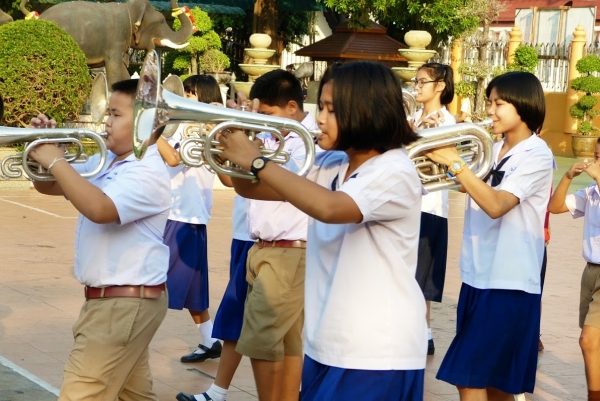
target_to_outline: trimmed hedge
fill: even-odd
[[[4,100],[4,125],[18,127],[28,126],[30,119],[40,113],[44,113],[53,118],[60,124],[66,119],[75,119],[83,108],[91,88],[91,80],[86,63],[85,56],[75,41],[61,28],[52,22],[43,20],[19,20],[0,27],[0,93]]]

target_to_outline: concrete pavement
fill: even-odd
[[[0,188],[0,366],[8,364],[20,372],[5,366],[0,369],[0,400],[56,400],[54,393],[60,387],[63,367],[72,345],[71,327],[76,319],[83,300],[83,289],[73,276],[73,239],[77,213],[71,205],[62,198],[39,195],[35,191]],[[549,258],[545,290],[543,298],[542,339],[546,348],[541,354],[535,393],[526,395],[528,400],[584,400],[587,394],[582,359],[578,344],[579,329],[577,324],[580,275],[584,265],[581,255],[582,220],[574,220],[567,214],[551,217],[552,238],[548,250]],[[155,383],[155,389],[161,400],[173,400],[178,391],[197,393],[208,388],[216,372],[218,360],[194,364],[181,364],[178,358],[194,349],[199,340],[195,326],[186,311],[169,311],[165,320],[151,344],[151,362]],[[432,307],[432,322],[437,354],[428,358],[425,382],[425,401],[458,400],[456,388],[435,379],[435,375],[455,330],[456,310],[460,281],[457,267],[461,240],[464,209],[464,194],[450,192],[450,233],[447,280],[443,302]],[[228,280],[228,271],[233,191],[215,191],[213,217],[208,227],[210,284],[210,313],[214,316]],[[228,401],[257,400],[254,382],[248,359],[244,359],[234,379]],[[555,181],[575,159],[561,158]],[[590,181],[582,176],[574,185],[573,189],[584,186]],[[45,390],[40,384],[48,383]]]

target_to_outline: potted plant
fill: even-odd
[[[576,157],[593,157],[596,142],[597,142],[599,131],[593,124],[593,118],[600,114],[600,110],[593,109],[598,103],[598,99],[593,95],[600,94],[600,78],[591,74],[595,72],[600,72],[600,57],[593,55],[588,55],[577,62],[576,67],[581,76],[573,80],[570,87],[575,90],[586,93],[579,101],[570,107],[569,111],[571,116],[578,121],[577,134],[572,134],[572,148],[573,152]]]
[[[200,60],[199,59],[200,68],[204,73],[213,75],[219,84],[228,84],[231,80],[231,72],[225,72],[224,70],[230,66],[230,61],[229,57],[218,49],[209,49],[201,55]]]

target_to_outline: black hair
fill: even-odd
[[[199,102],[208,103],[218,102],[222,104],[223,100],[219,85],[215,78],[210,75],[191,75],[183,81],[184,91],[197,96]]]
[[[536,76],[528,72],[515,71],[500,75],[492,79],[486,89],[486,96],[489,99],[492,90],[495,89],[498,97],[504,101],[513,105],[521,119],[531,131],[540,134],[545,116],[545,99],[543,89],[539,80]]]
[[[266,73],[256,79],[250,90],[250,99],[259,99],[260,102],[270,106],[275,106],[283,108],[291,101],[296,102],[300,110],[303,110],[303,102],[304,98],[300,82],[291,72],[280,69],[278,69]]]
[[[129,80],[124,80],[116,82],[111,85],[112,92],[120,92],[129,95],[135,101],[139,79],[127,79]]]
[[[442,105],[446,105],[452,102],[454,95],[454,86],[453,69],[449,65],[438,63],[427,63],[418,68],[420,69],[426,69],[428,74],[434,81],[439,82],[441,81],[445,83],[445,87],[441,94],[440,101]]]
[[[323,86],[328,83],[333,82],[333,107],[338,127],[338,135],[335,145],[335,150],[346,150],[351,148],[357,150],[376,150],[382,153],[388,150],[408,145],[418,139],[418,135],[413,131],[409,124],[404,110],[401,84],[399,80],[389,67],[379,63],[364,61],[358,61],[345,64],[335,63],[328,68],[321,80],[318,92],[318,98],[320,100]],[[319,100],[319,109],[323,106]]]

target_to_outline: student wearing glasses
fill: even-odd
[[[428,341],[428,355],[433,355],[435,351],[430,322],[430,312],[431,302],[441,302],[445,278],[448,240],[448,190],[441,190],[422,196],[420,232],[416,278],[423,292],[426,301],[427,309]],[[438,63],[427,63],[420,67],[415,78],[416,101],[423,104],[423,108],[414,113],[413,123],[415,129],[425,129],[439,126],[456,124],[456,120],[449,112],[446,107],[452,100],[454,96],[453,70],[450,66]]]

